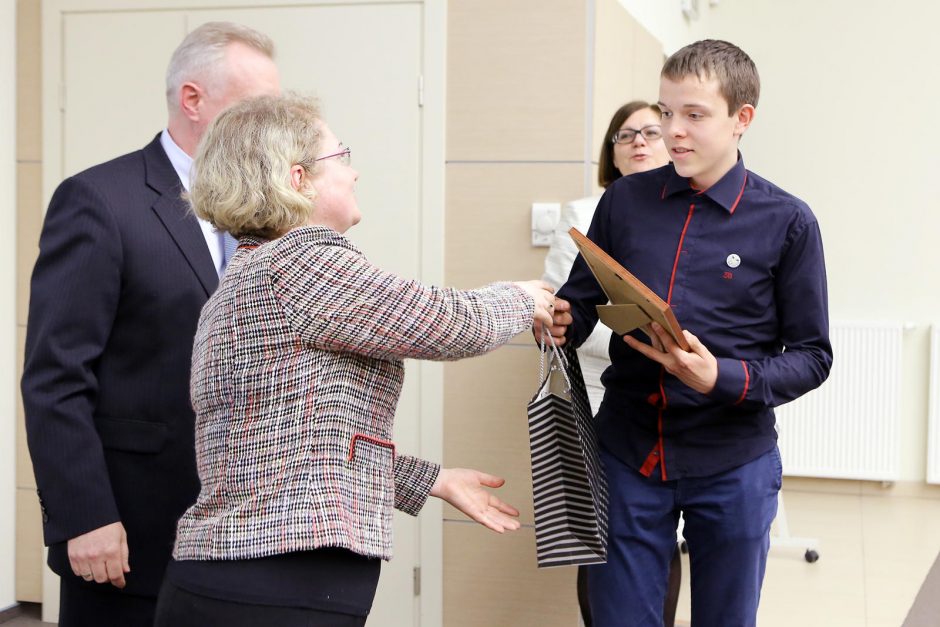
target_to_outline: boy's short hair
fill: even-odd
[[[742,50],[729,42],[711,39],[698,41],[684,47],[669,57],[665,63],[661,72],[661,77],[677,82],[694,75],[703,81],[713,77],[718,80],[720,92],[728,104],[729,114],[733,113],[745,103],[757,107],[760,90],[760,79],[756,66],[751,58]]]

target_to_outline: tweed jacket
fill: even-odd
[[[481,354],[503,344],[532,324],[535,302],[517,285],[502,282],[469,292],[426,286],[377,269],[343,235],[324,227],[302,227],[270,242],[243,237],[218,289],[204,307],[196,335],[192,363],[191,396],[196,415],[196,449],[201,492],[196,503],[180,518],[174,554],[175,559],[243,559],[329,546],[346,548],[363,555],[388,559],[392,556],[392,506],[414,516],[421,509],[439,472],[439,465],[397,453],[391,440],[393,420],[403,379],[403,358],[449,360]]]

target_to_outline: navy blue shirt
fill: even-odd
[[[827,378],[833,356],[828,335],[828,301],[822,241],[817,221],[805,203],[748,170],[739,155],[738,163],[712,187],[698,192],[670,166],[621,178],[611,185],[600,200],[587,236],[671,305],[681,327],[696,335],[718,360],[718,382],[707,396],[695,391],[613,335],[609,349],[612,363],[601,379],[607,390],[597,416],[600,442],[619,459],[648,476],[658,469],[663,480],[706,476],[738,467],[773,449],[776,441],[774,407],[792,400],[820,385]],[[580,255],[558,296],[570,301],[574,320],[567,338],[577,347],[587,338],[598,320],[595,306],[608,300]],[[648,343],[645,333],[634,331],[633,336]]]

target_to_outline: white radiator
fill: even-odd
[[[834,360],[830,376],[821,387],[776,410],[780,449],[784,464],[784,474],[792,476],[887,481],[897,481],[900,468],[900,411],[903,325],[874,323],[833,323],[831,330]]]
[[[928,417],[928,445],[927,482],[933,484],[940,484],[940,325],[934,324],[931,331],[930,352],[929,406]]]

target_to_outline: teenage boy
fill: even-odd
[[[682,512],[691,561],[692,623],[700,627],[754,626],[782,473],[773,408],[818,387],[827,377],[833,359],[828,334],[827,289],[820,230],[807,204],[746,169],[737,145],[754,118],[760,82],[754,62],[741,50],[728,42],[705,40],[687,46],[668,58],[661,74],[660,99],[664,137],[673,164],[621,179],[610,186],[600,201],[588,236],[671,305],[692,351],[683,351],[657,324],[610,342],[611,365],[602,378],[607,391],[596,419],[610,491],[609,563],[589,568],[590,604],[598,627],[660,625],[669,562],[675,546],[677,519]],[[580,256],[558,297],[552,335],[580,346],[597,322],[595,306],[608,300]]]

